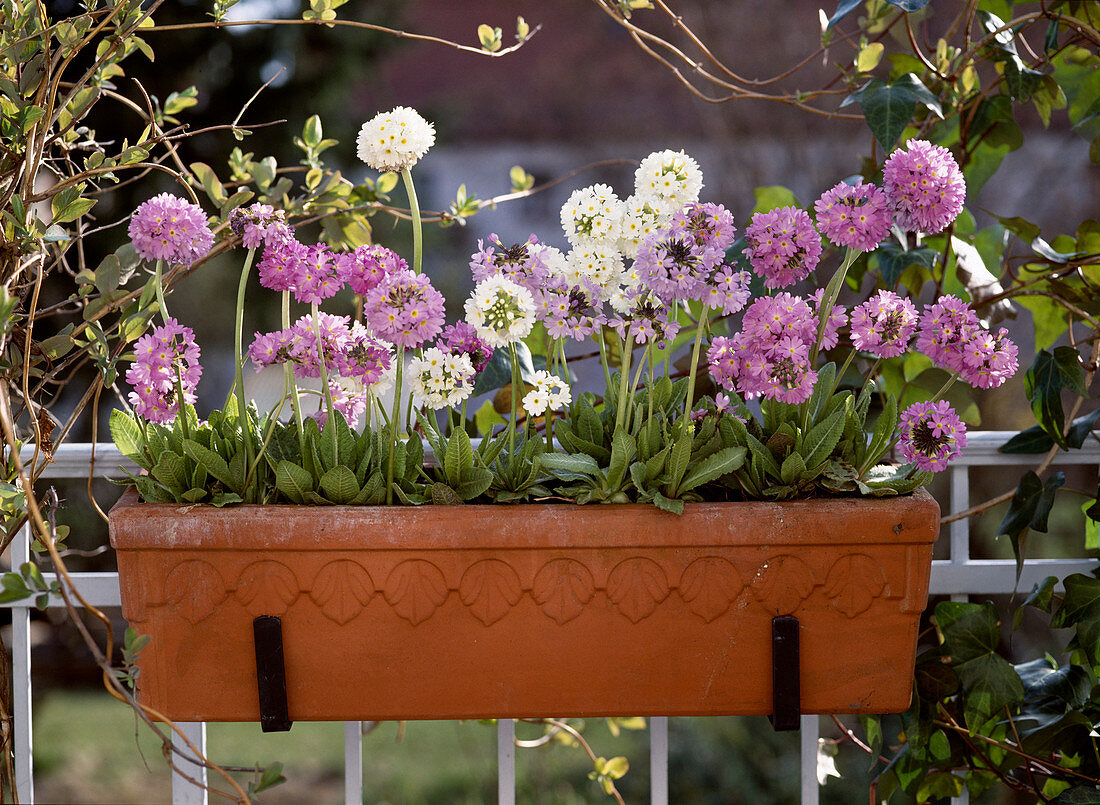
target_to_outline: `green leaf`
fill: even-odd
[[[305,501],[307,492],[313,492],[313,479],[311,474],[303,468],[286,460],[281,460],[276,469],[276,486],[279,491],[294,503],[300,504]]]
[[[735,471],[743,465],[748,449],[744,447],[731,447],[719,450],[702,461],[691,467],[679,485],[678,490],[680,494],[703,484],[716,480],[722,476]]]
[[[538,459],[540,466],[558,477],[562,477],[558,473],[565,473],[587,477],[597,476],[601,471],[596,461],[586,454],[572,454],[552,453],[540,455]],[[570,478],[566,480],[576,480],[576,478]]]
[[[189,482],[186,463],[184,458],[174,453],[164,452],[160,456],[156,464],[151,471],[152,476],[178,495],[182,494],[189,487]]]
[[[836,411],[826,419],[811,429],[804,439],[802,450],[805,458],[805,465],[809,468],[814,468],[828,459],[843,434],[846,412],[842,409]]]
[[[682,433],[673,445],[668,460],[668,470],[670,479],[669,487],[676,491],[688,468],[693,440],[693,427],[688,423]]]
[[[1020,701],[1024,695],[1023,683],[1011,665],[997,653],[1000,637],[996,611],[991,603],[977,604],[945,601],[938,604],[935,611],[937,623],[944,637],[943,651],[948,656],[966,695],[965,712],[967,726],[974,731],[991,718],[1000,714],[1004,707]]]
[[[630,463],[634,458],[637,452],[635,439],[622,428],[618,428],[613,435],[610,463],[608,470],[608,481],[610,489],[618,489],[626,475]]]
[[[1080,708],[1088,702],[1092,688],[1092,682],[1088,670],[1079,665],[1067,665],[1058,667],[1045,658],[1040,658],[1032,661],[1014,666],[1023,683],[1026,695],[1029,699],[1053,696],[1060,699],[1073,708]]]
[[[792,191],[782,186],[762,186],[754,188],[755,205],[752,211],[753,214],[767,212],[780,207],[802,207]]]
[[[889,84],[876,77],[843,100],[842,107],[854,102],[859,104],[870,129],[883,148],[888,151],[892,150],[901,134],[913,118],[916,105],[920,104],[939,118],[943,118],[942,108],[938,100],[914,73],[907,73]]]
[[[348,467],[340,465],[332,468],[323,475],[319,483],[320,492],[329,500],[338,504],[350,504],[360,492],[359,486],[354,474]]]
[[[316,149],[323,138],[322,126],[319,116],[315,114],[308,118],[303,128],[302,137],[303,141],[312,149]]]
[[[784,460],[781,466],[780,477],[784,484],[792,485],[797,485],[806,471],[806,464],[800,453],[796,452],[791,452]]]
[[[448,481],[453,487],[457,487],[472,468],[474,463],[474,454],[471,442],[464,429],[460,428],[453,431],[448,441],[444,465],[444,473]]]
[[[192,439],[182,439],[184,453],[203,468],[209,474],[228,487],[233,487],[233,478],[226,461],[220,456]]]
[[[81,194],[86,185],[82,183],[76,186],[65,188],[51,199],[51,210],[54,224],[71,222],[87,212],[97,203],[96,199],[81,198]]]
[[[1077,351],[1073,347],[1061,346],[1052,351],[1040,350],[1025,376],[1025,391],[1037,421],[1046,433],[1060,446],[1066,447],[1068,443],[1063,433],[1064,425],[1064,414],[1061,399],[1061,390],[1066,389],[1087,397],[1084,385],[1084,374]]]
[[[685,505],[683,500],[679,499],[671,499],[662,494],[659,490],[653,490],[653,503],[660,509],[678,515],[682,514]]]
[[[863,0],[840,0],[834,14],[830,17],[826,26],[826,30],[830,30],[835,25],[845,16],[863,4]]]
[[[880,274],[884,285],[888,288],[895,287],[904,271],[912,265],[919,265],[931,271],[935,266],[938,256],[935,250],[925,247],[920,247],[906,251],[898,244],[890,242],[885,242],[876,249],[874,254],[878,261]]]
[[[999,452],[1009,454],[1037,454],[1047,452],[1054,446],[1054,442],[1041,426],[1036,425],[1016,434],[998,448]]]
[[[109,425],[112,439],[119,451],[128,458],[144,466],[142,461],[145,438],[141,427],[133,417],[118,409],[113,409],[110,414]]]
[[[491,470],[480,467],[473,467],[464,473],[464,480],[454,490],[461,500],[471,500],[485,493],[489,488],[495,478]]]

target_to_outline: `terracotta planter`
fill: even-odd
[[[232,508],[141,504],[130,489],[110,512],[110,540],[117,550],[124,615],[139,632],[153,637],[141,656],[140,700],[176,720],[255,721],[260,717],[252,620],[266,614],[281,618],[290,719],[297,720],[406,719],[546,716],[767,714],[772,712],[772,619],[789,613],[798,618],[802,713],[898,712],[908,708],[919,617],[926,604],[932,545],[938,533],[939,507],[925,492],[893,499],[837,499],[783,503],[690,504],[679,518],[644,505],[569,505],[370,507],[243,506]]]

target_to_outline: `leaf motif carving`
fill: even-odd
[[[192,624],[196,624],[210,615],[214,608],[224,600],[227,594],[223,580],[217,570],[210,564],[201,560],[187,560],[175,566],[167,576],[165,590],[168,603],[175,612]]]
[[[331,562],[322,567],[314,580],[310,594],[311,599],[319,606],[326,617],[340,625],[344,625],[358,615],[373,596],[375,590],[373,582],[368,572],[357,563],[346,559]]]
[[[801,602],[811,594],[814,586],[811,569],[801,560],[791,555],[781,555],[770,558],[758,568],[751,584],[755,597],[770,611],[776,615],[791,614],[797,609]]]
[[[543,612],[561,625],[577,617],[593,596],[595,588],[594,580],[589,570],[581,563],[571,559],[556,559],[545,564],[539,571],[534,580],[532,591],[532,596]]]
[[[880,564],[872,558],[863,554],[848,554],[837,559],[829,570],[826,580],[825,591],[833,607],[848,617],[852,618],[868,609],[874,599],[880,595],[885,588],[886,580],[885,574]]]
[[[608,595],[619,609],[631,622],[636,623],[651,614],[659,603],[666,598],[670,590],[665,573],[657,563],[644,557],[635,557],[623,561],[613,569],[608,582]]]
[[[483,624],[488,626],[502,618],[520,600],[522,589],[519,577],[511,566],[501,560],[489,559],[474,563],[464,574],[459,585],[459,594],[462,601]]]
[[[691,563],[685,570],[680,581],[680,592],[692,611],[709,623],[727,611],[730,605],[742,589],[742,584],[734,565],[727,560],[719,557],[703,557]]]
[[[401,617],[416,625],[430,617],[446,598],[448,591],[443,574],[435,565],[425,560],[415,559],[402,562],[391,572],[387,580],[384,594],[387,601]]]
[[[261,615],[282,615],[299,596],[299,586],[297,578],[291,570],[282,563],[271,560],[263,560],[249,565],[242,572],[237,581],[236,597],[254,617]]]

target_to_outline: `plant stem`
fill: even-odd
[[[518,409],[519,392],[522,388],[522,380],[520,374],[517,352],[513,342],[509,347],[511,362],[511,414],[508,428],[509,444],[509,460],[514,456],[516,424]]]
[[[189,425],[182,381],[182,369],[177,355],[173,362],[176,370],[175,383],[176,387],[178,411],[182,434],[185,439],[190,439]],[[163,322],[167,323],[169,317],[163,292],[162,271],[163,260],[158,260],[156,264],[154,287],[159,309]]]
[[[627,406],[629,374],[634,343],[632,333],[628,331],[627,338],[622,350],[620,362],[620,375],[618,401],[615,424],[615,432],[621,427],[625,427],[625,423]]]
[[[331,432],[330,440],[332,445],[334,463],[339,464],[338,439],[338,429],[335,422],[335,410],[328,378],[327,364],[324,353],[319,323],[319,306],[314,302],[311,306],[311,314],[312,328],[317,347],[320,374],[327,414],[326,424]]]
[[[602,326],[598,332],[598,341],[602,368],[605,378],[605,388],[610,388],[612,383],[608,362],[604,332]]]
[[[413,272],[417,274],[421,273],[422,267],[422,254],[423,250],[422,239],[422,221],[418,201],[409,167],[404,167],[401,174],[407,192],[412,220],[413,238]]]
[[[404,351],[404,345],[399,343],[397,347],[395,370],[395,377],[394,396],[392,408],[392,417],[389,424],[391,434],[390,447],[387,463],[387,491],[386,501],[387,505],[392,505],[393,499],[393,483],[395,463],[395,455],[398,438],[397,430],[400,410],[400,402],[402,387]]]
[[[689,376],[684,415],[681,425],[681,433],[690,419],[693,403],[695,384],[703,334],[708,325],[709,309],[704,303],[697,322],[697,329],[692,351],[692,356],[689,371]]]
[[[305,445],[304,428],[300,402],[300,395],[292,365],[289,361],[283,364],[285,382],[291,390],[291,401],[299,443],[300,457],[304,457],[306,450]],[[290,291],[282,291],[282,324],[284,331],[290,328]]]
[[[240,277],[236,302],[235,317],[234,383],[229,395],[236,393],[237,410],[246,460],[246,478],[250,478],[255,460],[252,439],[249,426],[243,380],[243,314],[246,289],[249,272],[253,261],[255,249],[249,249],[247,253]],[[248,495],[243,494],[247,502],[257,502]],[[227,397],[226,406],[230,403]]]
[[[862,252],[849,246],[840,267],[830,280],[823,293],[818,313],[818,320],[817,335],[809,357],[809,364],[811,368],[815,365],[828,320],[832,309],[838,297],[848,271],[855,260]]]

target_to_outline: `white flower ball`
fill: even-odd
[[[435,127],[413,109],[406,107],[398,107],[387,113],[380,113],[362,126],[357,138],[357,152],[360,159],[376,170],[397,172],[413,166],[435,142]]]

